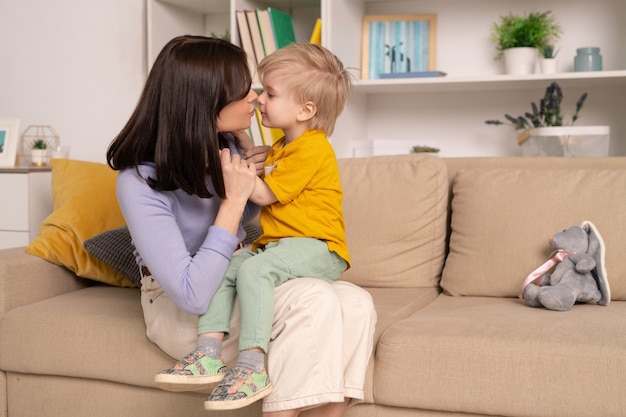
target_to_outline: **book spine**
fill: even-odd
[[[279,49],[283,47],[296,42],[292,18],[290,15],[280,10],[268,6],[268,13],[269,13],[277,49]]]
[[[316,22],[315,23],[314,28],[311,34],[310,38],[309,43],[313,44],[317,44],[320,45],[321,43],[321,18],[317,18]]]
[[[249,68],[252,75],[252,82],[258,84],[260,81],[256,69],[257,60],[254,52],[254,48],[252,44],[252,40],[244,10],[236,10],[236,17],[241,48],[246,52]]]
[[[256,116],[251,119],[251,124],[249,130],[251,139],[256,146],[262,146],[265,144],[263,140],[263,138],[260,127],[260,123],[258,119]]]
[[[257,9],[256,12],[261,35],[265,53],[266,56],[270,54],[276,50],[276,43],[268,10]]]
[[[260,29],[256,15],[256,11],[252,10],[244,10],[247,22],[257,63],[260,63],[265,56],[265,52],[261,35]]]

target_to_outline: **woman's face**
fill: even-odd
[[[240,100],[232,102],[225,106],[220,112],[217,119],[217,127],[219,132],[228,132],[244,130],[250,127],[251,119],[254,115],[254,101],[256,100],[257,96],[256,92],[251,89],[246,97]]]

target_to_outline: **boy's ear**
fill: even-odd
[[[315,104],[313,102],[309,101],[302,106],[302,107],[297,117],[299,121],[307,121],[314,117],[317,112],[317,108]]]

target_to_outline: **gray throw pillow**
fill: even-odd
[[[135,259],[134,252],[135,249],[129,232],[127,226],[117,228],[106,231],[87,240],[83,244],[84,248],[92,255],[96,258],[110,266],[121,275],[139,288],[141,287],[141,276]],[[246,233],[244,244],[250,244],[261,235],[262,231],[257,221],[254,220],[243,226]]]
[[[138,266],[135,259],[134,252],[135,249],[129,232],[126,226],[121,227],[109,230],[86,240],[83,244],[84,248],[92,255],[96,258],[110,266],[121,275],[132,283],[137,287],[141,287],[141,278]]]

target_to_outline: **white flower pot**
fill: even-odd
[[[541,58],[539,62],[540,62],[540,66],[542,74],[552,74],[557,72],[557,66],[558,62],[556,58]]]
[[[45,166],[47,163],[47,157],[48,153],[46,149],[32,149],[31,152],[31,161],[32,165],[37,166]]]
[[[510,48],[503,51],[504,55],[504,60],[506,73],[512,75],[519,75],[534,74],[538,56],[538,51],[536,48],[526,47],[519,47],[517,48]]]
[[[608,156],[610,135],[610,126],[564,126],[560,127],[551,127],[535,128],[529,131],[530,137],[521,144],[523,156],[530,156],[534,157],[541,156],[584,157],[603,157]]]

